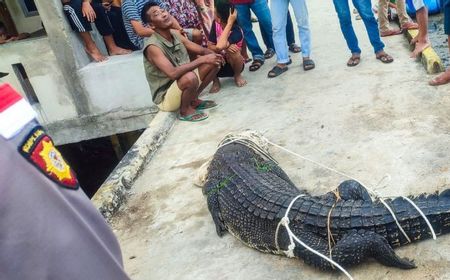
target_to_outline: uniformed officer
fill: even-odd
[[[80,188],[75,175],[54,145],[51,139],[35,119],[35,113],[27,102],[7,84],[2,84],[0,90],[0,279],[15,279],[26,280],[30,279],[81,280],[102,280],[129,279],[123,269],[122,258],[119,245],[111,230],[103,218]]]

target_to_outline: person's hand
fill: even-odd
[[[106,0],[102,1],[102,5],[104,9],[108,12],[111,10],[112,1],[108,0],[104,1]]]
[[[82,6],[82,11],[83,17],[86,17],[89,22],[94,22],[96,17],[95,11],[93,9],[89,1],[83,1]]]
[[[235,44],[231,44],[228,48],[228,50],[229,52],[235,54],[233,53],[237,53],[240,52],[240,48]]]
[[[222,65],[223,63],[223,57],[219,54],[217,54],[213,53],[215,54],[210,54],[203,56],[202,57],[202,58],[206,64],[212,64],[218,66],[218,67]]]
[[[230,8],[230,14],[228,19],[227,24],[232,25],[233,25],[237,18],[237,10],[233,8]]]

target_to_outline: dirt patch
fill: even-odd
[[[445,66],[446,67],[450,67],[450,61],[448,45],[448,36],[444,32],[444,24],[443,26],[444,19],[443,14],[437,14],[439,15],[430,16],[429,21],[429,36],[434,49],[441,58]]]

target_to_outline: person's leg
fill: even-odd
[[[444,0],[444,8],[443,6],[444,14],[444,29],[446,35],[447,33],[448,37],[448,41],[449,53],[450,51],[450,0]],[[449,67],[446,71],[430,81],[429,84],[433,86],[443,85],[449,83],[450,83],[450,69]]]
[[[270,42],[268,38],[269,36],[270,35],[265,32],[266,30],[261,26],[261,22],[258,22],[260,28],[261,36],[266,47],[266,49],[269,49]]]
[[[105,9],[101,3],[93,1],[91,4],[96,14],[95,24],[99,32],[103,37],[106,46],[110,55],[119,55],[130,54],[131,50],[121,48],[117,46],[112,35],[114,31],[111,24],[110,20]]]
[[[231,53],[231,52],[227,50],[226,55],[226,60],[231,66],[235,83],[238,87],[242,87],[246,85],[247,81],[243,78],[242,73],[242,72],[244,68],[244,60],[240,53],[241,52]]]
[[[191,104],[198,99],[199,92],[198,91],[199,84],[199,80],[196,74],[192,71],[185,74],[179,79],[176,82],[179,88],[182,92],[181,97],[180,112],[180,116],[184,117],[195,114],[197,109]]]
[[[378,14],[379,30],[381,34],[385,33],[385,34],[390,31],[390,27],[388,17],[388,8],[390,1],[391,0],[379,0],[378,3]]]
[[[383,50],[385,46],[381,40],[379,32],[378,25],[373,13],[370,1],[364,0],[353,0],[353,4],[358,11],[365,25],[367,33],[368,33],[369,39],[374,49],[374,52],[377,53]]]
[[[267,0],[255,0],[253,4],[249,5],[251,9],[258,19],[258,21],[262,30],[266,33],[267,44],[267,48],[273,50],[274,48],[274,44],[272,36],[273,32],[272,31],[272,21],[270,11],[268,5]]]
[[[276,1],[271,1],[271,5],[270,9],[271,13],[273,29],[273,40],[277,57],[278,66],[284,68],[290,59],[288,53],[288,47],[286,43],[286,35],[287,13],[289,0],[278,0]]]
[[[333,0],[333,1],[339,20],[341,31],[346,41],[348,47],[353,55],[360,55],[361,51],[358,45],[358,41],[356,35],[352,26],[350,10],[348,0]]]
[[[302,55],[305,61],[310,58],[311,50],[311,34],[309,26],[309,16],[307,6],[305,0],[290,0],[292,6],[294,11],[297,24],[299,32],[300,42],[302,46]]]
[[[90,34],[90,32],[92,29],[91,25],[83,15],[81,10],[82,0],[73,0],[63,6],[63,9],[71,26],[74,31],[79,33],[84,45],[86,53],[91,57],[94,61],[99,62],[107,60],[107,57],[101,54],[100,50],[97,47]]]
[[[252,24],[251,19],[250,8],[248,4],[239,4],[234,6],[238,13],[237,19],[239,24],[243,31],[245,40],[248,48],[252,54],[254,60],[256,59],[264,62],[264,55],[262,50],[259,45],[256,37],[252,29]]]
[[[118,46],[124,49],[129,49],[134,51],[138,50],[130,40],[128,36],[124,26],[121,8],[119,7],[112,6],[110,11],[108,12],[108,16],[110,20],[112,27],[114,31],[112,35],[113,35],[114,40]]]
[[[295,37],[293,24],[291,15],[289,11],[289,9],[287,15],[286,31],[286,35],[287,45],[290,46],[293,44],[295,44]]]
[[[406,5],[405,0],[398,0],[396,1],[397,9],[397,13],[399,18],[400,26],[402,30],[415,29],[419,28],[418,27],[418,25],[416,23],[412,22],[411,18],[408,15],[406,9]]]
[[[430,46],[430,43],[428,35],[428,8],[424,5],[423,0],[413,0],[413,3],[416,9],[416,19],[419,26],[419,32],[416,38],[413,39],[413,43],[415,43],[415,47],[410,57],[417,57],[423,51]]]
[[[197,68],[199,69],[198,70],[199,78],[201,82],[197,90],[198,92],[197,97],[217,76],[217,74],[220,69],[220,68],[214,65],[210,64],[204,64]]]

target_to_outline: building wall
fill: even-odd
[[[2,79],[2,80],[11,84],[23,94],[23,90],[12,67],[12,64],[22,63],[39,100],[41,111],[41,120],[45,123],[76,117],[76,111],[63,76],[57,64],[55,55],[50,47],[47,36],[41,38],[22,40],[9,43],[0,46],[0,71],[9,73],[10,74]]]
[[[21,33],[26,32],[31,33],[36,31],[42,29],[41,20],[39,16],[37,16],[25,17],[25,16],[21,7],[17,0],[5,0],[6,4],[13,20],[16,26],[18,32]]]

